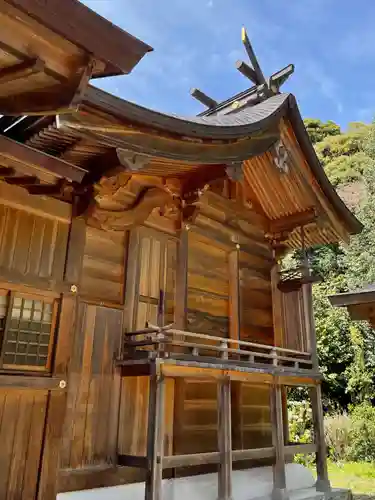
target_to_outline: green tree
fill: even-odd
[[[315,144],[321,141],[325,138],[329,136],[333,136],[338,135],[341,133],[340,127],[332,121],[328,121],[325,123],[318,119],[305,119],[304,121],[307,132],[308,132],[312,142]]]

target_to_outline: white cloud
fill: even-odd
[[[309,81],[309,86],[311,90],[318,89],[322,95],[331,101],[335,106],[338,113],[342,114],[344,109],[342,101],[340,97],[340,89],[338,84],[336,81],[320,63],[313,59],[301,64],[299,70],[304,72],[306,80]]]

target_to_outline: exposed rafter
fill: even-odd
[[[45,66],[43,61],[38,58],[33,58],[7,67],[0,70],[0,86],[4,84],[25,78],[29,77],[33,74],[43,72]]]
[[[217,106],[218,102],[200,90],[196,88],[192,88],[190,92],[192,97],[193,97],[204,105],[208,108],[213,108]]]
[[[281,87],[291,75],[294,71],[294,65],[290,64],[281,70],[275,73],[270,78],[266,79],[250,42],[245,28],[242,28],[242,41],[251,63],[252,67],[243,61],[236,61],[236,68],[257,87],[256,92],[258,99],[263,99],[279,93]],[[257,102],[251,103],[256,104]]]
[[[69,181],[81,182],[86,172],[85,170],[55,157],[45,154],[32,148],[0,135],[0,157],[2,157],[9,160],[16,159],[30,166],[34,166],[37,168],[42,168],[59,177],[68,179]]]
[[[242,42],[244,46],[253,68],[254,73],[256,80],[255,85],[261,85],[266,83],[266,80],[260,66],[257,58],[251,44],[244,26],[241,33]]]

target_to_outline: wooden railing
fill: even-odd
[[[215,464],[219,464],[221,460],[221,452],[207,452],[205,453],[189,454],[158,457],[158,461],[161,462],[163,469],[167,469],[181,467],[188,467],[200,465]],[[232,450],[232,462],[236,462],[249,460],[268,459],[275,459],[276,455],[275,447],[272,447],[241,450]],[[295,444],[284,446],[284,455],[289,458],[297,454],[301,454],[306,455],[316,453],[316,444],[312,443],[306,444]],[[118,455],[118,465],[146,469],[148,466],[148,460],[146,456]]]
[[[171,325],[160,327],[152,325],[142,330],[131,332],[125,332],[122,345],[121,356],[122,361],[146,358],[167,358],[203,361],[211,361],[235,364],[256,365],[267,365],[275,367],[287,367],[297,370],[312,370],[313,366],[311,353],[298,351],[274,346],[220,337],[199,333],[195,333],[176,329]]]

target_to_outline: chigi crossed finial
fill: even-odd
[[[254,51],[244,26],[242,29],[242,41],[250,61],[251,65],[245,62],[240,60],[236,62],[236,66],[237,70],[252,82],[255,86],[253,99],[255,104],[280,92],[280,88],[293,73],[294,71],[294,65],[290,64],[279,71],[273,74],[268,78],[265,77]],[[190,90],[192,96],[210,109],[215,108],[219,103],[215,100],[197,88],[194,88]]]

